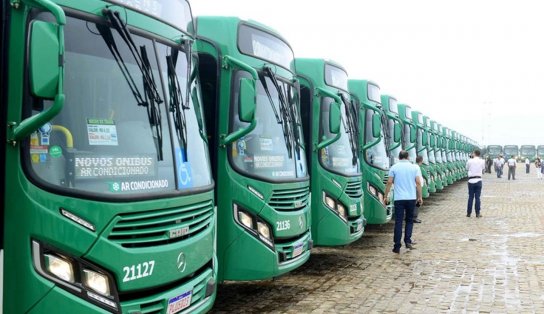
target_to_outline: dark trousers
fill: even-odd
[[[512,176],[513,181],[514,179],[515,181],[515,173],[516,167],[514,166],[508,166],[508,179],[509,181]]]
[[[530,164],[526,164],[526,174],[529,174],[530,172]]]
[[[416,200],[398,200],[394,201],[395,215],[394,241],[394,248],[400,248],[401,246],[402,228],[404,217],[405,216],[406,223],[405,228],[404,241],[407,245],[412,243],[411,237],[413,228],[413,218]]]
[[[480,215],[480,207],[481,203],[480,202],[480,198],[482,187],[482,181],[478,181],[480,182],[472,183],[468,183],[468,189],[469,195],[467,207],[467,215],[469,215],[472,213],[472,209],[474,200],[475,200],[475,209],[476,215]]]

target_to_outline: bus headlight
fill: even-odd
[[[41,276],[54,283],[59,287],[78,297],[83,299],[112,313],[119,313],[120,307],[119,300],[114,277],[105,270],[90,262],[76,256],[72,256],[53,247],[32,239],[32,257],[34,268]]]
[[[335,209],[335,204],[336,204],[335,200],[330,197],[324,193],[324,203],[331,209]]]
[[[257,216],[251,213],[245,209],[236,204],[233,204],[234,216],[235,221],[240,225],[247,231],[252,235],[256,237],[267,245],[274,251],[274,244],[272,232],[270,226],[264,221]]]
[[[251,216],[245,212],[243,211],[238,211],[238,219],[241,224],[248,228],[253,229],[253,220]]]
[[[48,254],[44,255],[45,268],[52,274],[60,279],[71,283],[75,283],[74,275],[73,266],[71,262],[67,259],[58,255]]]
[[[347,219],[347,215],[345,207],[340,203],[338,203],[337,206],[337,210],[341,217],[344,217],[342,218]]]
[[[93,290],[101,294],[106,296],[110,296],[110,286],[108,278],[104,275],[98,272],[93,271],[88,269],[84,269],[83,272],[84,276],[83,277],[83,281],[84,285]]]
[[[377,189],[373,186],[369,184],[368,185],[368,189],[371,195],[376,196],[377,196]]]

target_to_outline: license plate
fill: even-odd
[[[304,247],[303,243],[300,243],[295,245],[293,251],[292,258],[294,258],[300,255],[303,251]]]
[[[168,314],[172,314],[177,313],[190,306],[192,297],[192,291],[188,291],[180,295],[169,300],[168,305],[167,312]]]
[[[351,204],[350,207],[350,212],[356,212],[357,210],[357,204]]]

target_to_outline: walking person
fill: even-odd
[[[501,178],[501,173],[502,169],[501,162],[501,156],[494,158],[493,162],[494,166],[494,168],[497,178]]]
[[[538,179],[542,179],[543,176],[542,175],[541,169],[542,165],[540,157],[537,157],[535,161],[535,165],[537,173],[537,177]]]
[[[512,176],[512,180],[515,180],[516,161],[516,159],[515,158],[512,154],[511,158],[509,158],[507,162],[508,164],[508,179],[509,181]]]
[[[526,157],[525,160],[526,174],[529,174],[530,172],[530,161],[528,157]]]
[[[500,178],[501,178],[504,172],[504,170],[505,160],[502,154],[499,155],[500,165]]]
[[[414,210],[417,201],[421,205],[423,204],[421,182],[422,178],[420,176],[418,167],[409,161],[409,155],[407,151],[401,150],[399,154],[399,161],[389,169],[389,178],[386,186],[385,195],[385,200],[389,199],[388,195],[393,184],[395,193],[394,198],[395,217],[394,240],[394,246],[392,252],[396,253],[400,253],[401,242],[403,221],[405,216],[406,225],[405,226],[404,241],[406,248],[413,249],[413,245],[411,239],[413,227],[413,220]]]
[[[482,189],[482,175],[485,167],[485,163],[480,157],[480,151],[475,149],[474,154],[474,158],[467,161],[466,165],[466,169],[468,172],[468,192],[469,194],[467,206],[467,212],[466,216],[470,217],[472,212],[473,202],[475,207],[476,217],[478,218],[482,217],[481,212],[481,206],[480,197]]]
[[[491,168],[493,164],[493,162],[490,156],[487,156],[486,161],[486,171],[487,173],[491,173]]]

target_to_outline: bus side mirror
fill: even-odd
[[[58,38],[58,26],[54,24],[42,21],[34,21],[31,26],[30,43],[30,54],[29,59],[30,80],[31,90],[34,96],[47,99],[53,99],[57,95],[60,76],[59,69],[61,58],[59,58],[60,44]]]
[[[425,130],[422,135],[422,145],[424,146],[428,145],[429,140],[428,135],[428,134]]]
[[[340,130],[341,115],[340,108],[341,104],[336,101],[333,101],[330,106],[329,119],[329,131],[334,134],[338,134]]]
[[[374,138],[379,138],[381,135],[381,129],[382,127],[381,122],[381,118],[380,114],[376,113],[374,113],[372,119],[372,133]]]
[[[417,139],[417,135],[415,127],[416,126],[410,125],[410,141],[411,143],[415,143],[416,139]]]
[[[239,108],[238,113],[240,121],[246,122],[248,123],[253,121],[255,116],[256,105],[256,101],[255,82],[251,79],[245,78],[241,78],[240,83]]]
[[[401,127],[400,123],[396,122],[395,121],[393,133],[394,137],[394,141],[395,143],[399,143],[401,140]]]

